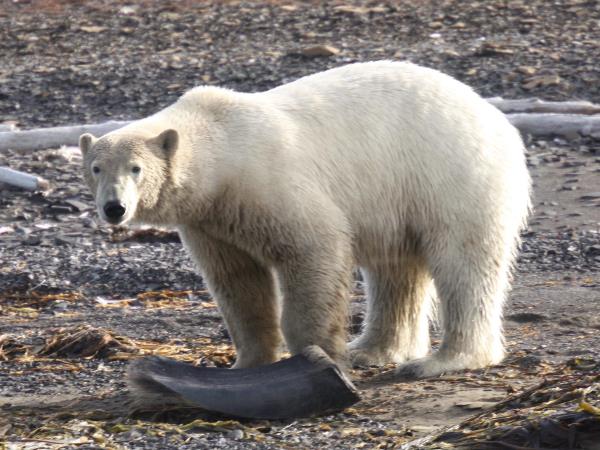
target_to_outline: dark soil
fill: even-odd
[[[154,352],[199,364],[227,366],[234,358],[220,315],[178,240],[171,233],[116,231],[100,223],[81,179],[79,154],[69,147],[28,153],[0,152],[0,164],[49,178],[53,189],[45,195],[0,186],[0,339],[0,439],[17,448],[394,448],[490,409],[509,394],[531,387],[541,381],[571,374],[582,379],[600,359],[600,142],[592,140],[526,139],[534,190],[534,213],[524,237],[513,289],[505,314],[509,357],[501,366],[415,382],[379,385],[372,380],[381,369],[354,370],[353,374],[364,400],[346,412],[320,418],[283,422],[217,423],[204,416],[170,414],[129,417],[124,380],[126,359]],[[141,1],[131,5],[106,0],[94,2],[6,1],[0,5],[0,122],[16,121],[21,128],[102,121],[108,118],[132,119],[152,113],[195,85],[205,83],[252,91],[262,90],[310,73],[350,62],[388,58],[407,59],[448,72],[487,96],[514,98],[537,96],[551,100],[584,99],[600,102],[600,4],[596,1],[376,2],[305,2],[222,3]],[[130,340],[138,353],[95,354],[88,358],[38,353],[49,340],[88,324]],[[354,332],[362,321],[363,286],[357,279],[352,306]],[[302,55],[303,48],[330,44],[341,51],[335,56],[310,58]],[[212,421],[184,426],[198,416]],[[412,448],[437,448],[437,443]]]

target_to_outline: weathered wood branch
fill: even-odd
[[[12,131],[0,132],[0,151],[8,149],[17,150],[32,150],[59,147],[63,145],[78,145],[79,136],[84,133],[91,133],[97,137],[124,126],[131,122],[125,121],[110,121],[100,124],[67,126],[18,131]]]
[[[30,190],[46,190],[50,187],[48,181],[34,175],[18,171],[5,167],[0,167],[0,182],[5,183],[25,189]]]
[[[522,113],[518,114],[508,114],[507,116],[510,122],[523,134],[529,134],[533,136],[562,136],[568,138],[575,137],[579,135],[600,138],[600,115],[590,115],[551,114],[535,113]]]
[[[16,131],[17,127],[13,124],[0,124],[0,132],[3,132]]]
[[[499,97],[485,99],[490,103],[506,114],[515,113],[545,113],[568,114],[578,114],[587,115],[600,114],[600,105],[595,104],[587,101],[572,101],[562,102],[544,101],[537,98],[533,98],[508,100]]]
[[[521,132],[537,136],[557,136],[571,137],[577,135],[589,136],[600,138],[600,106],[586,101],[560,102],[546,102],[536,98],[513,100],[507,100],[500,98],[489,98],[488,101],[506,114],[509,119]],[[68,126],[18,131],[0,131],[0,151],[9,149],[18,150],[32,150],[58,147],[62,145],[77,145],[80,135],[87,132],[99,136],[127,125],[130,121],[111,121],[100,124]]]

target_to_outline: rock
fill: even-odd
[[[11,234],[16,230],[11,226],[0,226],[0,235],[7,234]]]
[[[519,66],[516,71],[522,74],[531,76],[537,72],[537,69],[531,66]]]
[[[485,57],[486,56],[510,55],[514,54],[514,50],[507,47],[504,44],[496,42],[484,42],[475,52],[475,56]]]
[[[586,161],[565,161],[564,163],[563,161],[562,167],[567,168],[579,167],[588,165]]]
[[[15,131],[16,129],[16,127],[14,123],[4,123],[0,124],[0,132],[6,132]]]
[[[73,210],[70,206],[60,205],[51,205],[49,208],[51,213],[56,214],[69,214],[73,212]]]
[[[316,45],[309,47],[303,48],[299,53],[303,56],[308,58],[323,57],[328,57],[337,55],[341,52],[338,48],[328,45]]]
[[[55,154],[59,157],[65,161],[70,162],[75,161],[80,162],[82,158],[81,153],[78,147],[64,146],[57,150]]]
[[[234,429],[236,430],[232,430],[226,433],[226,437],[230,439],[239,440],[244,438],[244,434],[242,430],[238,429]]]
[[[496,403],[494,402],[478,401],[475,401],[471,402],[466,402],[456,403],[456,406],[471,411],[484,409],[492,406]],[[413,428],[415,427],[410,427]]]
[[[375,6],[371,7],[352,5],[340,5],[333,7],[334,11],[346,13],[351,13],[359,15],[362,15],[370,13],[383,13],[389,10],[384,6]]]
[[[21,243],[24,245],[31,246],[35,246],[40,245],[42,241],[40,237],[32,235],[30,235],[21,240]]]
[[[80,30],[85,32],[88,33],[98,33],[106,30],[107,29],[106,27],[98,26],[82,26],[81,25]]]
[[[600,199],[600,192],[594,192],[592,193],[586,194],[581,196],[580,199],[585,201],[589,200],[593,200]]]
[[[55,236],[55,243],[58,245],[72,245],[76,244],[76,239],[62,235],[59,235]]]
[[[77,212],[83,211],[90,208],[91,207],[87,204],[78,200],[74,199],[68,199],[64,201],[64,202],[69,205]]]
[[[586,255],[591,256],[600,256],[600,245],[592,245],[587,247],[586,246],[585,251]]]
[[[544,87],[557,85],[561,83],[561,78],[557,75],[539,75],[541,76],[536,76],[526,79],[522,85],[523,89],[527,90],[531,90],[540,87]]]
[[[136,6],[127,5],[122,7],[121,7],[118,12],[122,15],[132,15],[136,13],[138,9],[138,7]]]
[[[523,312],[521,313],[517,313],[511,314],[506,316],[506,319],[519,323],[539,322],[544,321],[548,319],[548,317],[542,314],[535,313],[529,312]]]
[[[517,359],[515,362],[518,366],[524,369],[532,369],[537,367],[541,365],[544,361],[540,356],[531,355],[527,355]]]

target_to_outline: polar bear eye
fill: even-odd
[[[141,167],[137,166],[133,166],[131,170],[132,170],[132,173],[137,174],[139,174],[141,171]]]
[[[97,166],[93,166],[92,168],[92,172],[95,174],[99,174],[100,172],[100,168]]]

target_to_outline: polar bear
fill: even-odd
[[[151,116],[125,126],[98,139],[86,133],[80,139],[85,179],[94,194],[100,216],[112,224],[135,222],[176,228],[216,299],[237,351],[236,368],[251,367],[277,361],[282,340],[293,354],[315,343],[339,363],[371,364],[398,363],[398,375],[424,377],[460,369],[477,368],[500,362],[503,356],[502,310],[519,241],[530,206],[530,179],[525,165],[523,141],[504,115],[463,84],[442,73],[409,63],[385,61],[353,64],[308,76],[265,92],[241,93],[214,87],[197,87],[184,94],[176,103]],[[362,334],[346,346],[348,306],[352,270],[357,265],[365,276],[368,289],[368,308]],[[430,355],[429,317],[433,297],[438,297],[443,339],[439,349]]]

